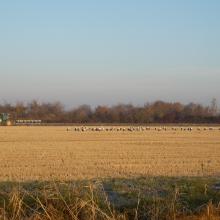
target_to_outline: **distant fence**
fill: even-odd
[[[15,125],[41,125],[42,123],[42,121],[40,120],[16,120],[15,123]]]

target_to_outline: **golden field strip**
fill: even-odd
[[[151,175],[156,176],[160,175],[171,176],[187,176],[220,175],[220,131],[218,127],[213,130],[200,130],[194,129],[190,131],[173,130],[169,129],[165,131],[150,130],[129,132],[130,131],[107,131],[95,132],[89,131],[85,132],[67,131],[67,127],[63,126],[55,126],[51,127],[47,126],[35,127],[0,127],[0,181],[54,180],[68,180],[98,178],[119,177],[136,177],[144,175]]]

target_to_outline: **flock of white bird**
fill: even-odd
[[[214,127],[157,127],[137,126],[133,126],[127,127],[129,126],[123,127],[116,126],[114,127],[102,126],[98,127],[88,126],[79,126],[75,127],[69,127],[65,130],[70,131],[82,132],[91,131],[95,131],[99,132],[104,131],[130,131],[128,132],[143,131],[165,131],[169,130],[176,131],[178,130],[183,131],[191,131],[195,130],[200,131],[208,131],[219,130],[220,132],[220,128]]]

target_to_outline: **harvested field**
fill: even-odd
[[[169,129],[160,131],[154,130],[134,132],[124,131],[110,131],[94,132],[90,131],[84,132],[67,131],[67,127],[40,127],[0,127],[0,181],[52,180],[69,180],[99,178],[113,178],[122,177],[131,178],[145,175],[160,176],[158,175],[171,176],[194,176],[219,175],[220,171],[220,129],[208,130],[200,130],[194,129],[190,131],[173,130]]]

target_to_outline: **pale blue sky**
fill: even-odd
[[[0,75],[1,79],[0,92],[0,102],[4,100],[11,102],[22,101],[28,101],[34,99],[41,101],[53,101],[58,100],[62,102],[68,107],[85,103],[93,105],[104,104],[112,105],[120,102],[127,103],[140,104],[158,99],[168,101],[180,101],[186,103],[191,101],[208,104],[214,96],[220,103],[220,0],[214,0],[93,0],[84,0],[80,1],[68,0],[32,0],[6,1],[0,0]]]

